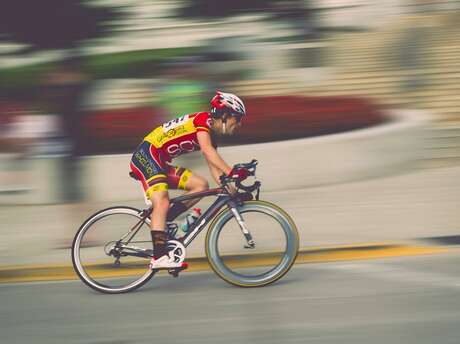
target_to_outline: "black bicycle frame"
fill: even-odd
[[[206,226],[209,220],[210,220],[227,204],[232,201],[232,196],[230,196],[226,190],[221,188],[209,190],[188,195],[185,195],[174,198],[169,202],[173,203],[180,202],[197,198],[200,198],[217,195],[218,197],[212,205],[194,222],[189,230],[185,236],[180,239],[186,248]]]
[[[233,198],[224,188],[217,188],[191,194],[178,196],[170,200],[170,204],[200,198],[212,196],[218,196],[215,202],[194,222],[185,236],[180,239],[180,240],[186,248],[205,227],[208,221],[214,217],[226,204],[233,204]],[[151,215],[153,208],[151,207],[144,210],[142,215],[142,219],[132,228],[131,233],[140,223],[144,223],[147,218]],[[132,238],[140,228],[140,225],[132,234]]]
[[[214,189],[176,197],[170,200],[170,204],[200,198],[212,196],[218,196],[214,203],[193,223],[186,235],[179,239],[178,239],[186,248],[206,226],[209,221],[227,204],[230,208],[236,208],[239,203],[243,200],[253,199],[251,193],[239,193],[237,197],[230,195],[226,189],[221,188]],[[140,229],[142,225],[151,214],[153,210],[153,206],[143,210],[141,214],[142,218],[127,234],[132,237],[126,242],[123,243],[127,245]],[[129,256],[150,257],[143,252],[130,252]],[[243,230],[244,235],[248,241],[248,245],[253,248],[253,239]],[[122,243],[123,238],[116,243],[118,244]]]

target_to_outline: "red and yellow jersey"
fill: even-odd
[[[154,147],[163,152],[167,160],[171,160],[180,155],[190,152],[200,150],[197,138],[197,132],[202,131],[209,132],[211,125],[211,118],[209,112],[200,112],[192,114],[188,114],[170,121],[158,127],[148,134],[143,140],[151,143]]]

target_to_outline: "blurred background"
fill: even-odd
[[[102,205],[142,201],[139,186],[127,177],[130,154],[148,132],[161,123],[182,114],[209,110],[209,100],[217,88],[235,93],[244,99],[248,113],[242,128],[234,137],[221,140],[222,154],[231,164],[256,158],[262,161],[260,170],[265,190],[271,192],[328,185],[440,167],[456,166],[460,160],[460,96],[459,1],[401,0],[284,0],[209,1],[201,0],[161,1],[135,0],[46,0],[31,3],[26,0],[5,0],[0,16],[0,203],[4,212],[3,221],[12,231],[25,228],[45,211],[66,215],[60,218],[42,222],[43,230],[51,237],[64,237],[66,247],[82,219]],[[179,161],[199,173],[209,175],[197,155]],[[30,215],[19,218],[16,211],[25,205]],[[451,214],[447,217],[452,224],[459,219]]]
[[[228,90],[241,96],[248,105],[248,121],[237,136],[222,143],[236,145],[316,136],[378,125],[390,120],[386,109],[424,109],[430,116],[430,126],[456,128],[459,122],[459,44],[459,1],[399,0],[376,1],[364,0],[303,0],[293,1],[257,0],[225,2],[197,0],[171,1],[115,0],[109,1],[49,0],[34,3],[6,0],[0,15],[0,135],[1,145],[0,168],[0,203],[58,203],[84,200],[83,182],[77,160],[85,156],[130,153],[151,128],[177,115],[208,110],[208,101],[216,89]],[[451,153],[456,147],[452,147],[446,156],[458,161]],[[286,122],[281,128],[277,122],[279,118]]]
[[[0,277],[3,267],[31,264],[70,264],[69,247],[79,225],[91,214],[103,208],[116,205],[144,206],[140,185],[128,177],[131,152],[153,128],[178,115],[209,110],[209,101],[217,88],[238,95],[244,100],[248,114],[239,133],[220,142],[222,156],[231,164],[258,159],[263,199],[279,204],[292,215],[300,231],[302,247],[447,237],[459,244],[460,155],[460,0],[167,0],[2,0],[0,23]],[[355,342],[349,329],[370,321],[365,339],[381,334],[375,342],[430,343],[440,341],[436,334],[458,330],[458,258],[446,259],[382,262],[296,266],[285,281],[256,293],[226,288],[224,301],[220,284],[211,277],[199,274],[174,288],[161,278],[162,290],[176,301],[176,292],[192,293],[198,301],[184,316],[183,323],[200,343],[213,340],[234,323],[241,327],[229,337],[243,342],[286,342],[288,337],[299,343],[313,332]],[[113,299],[94,299],[81,289],[53,291],[60,288],[52,285],[47,305],[31,309],[30,316],[54,316],[65,322],[54,332],[66,342],[69,332],[78,344],[83,340],[70,318],[92,333],[106,337],[104,322],[127,343],[126,333],[107,314],[125,316],[117,309],[110,313]],[[41,334],[44,343],[50,343],[36,320],[25,321],[16,302],[41,302],[33,289],[8,299],[1,322],[11,342],[25,342]],[[145,294],[135,294],[139,304],[131,318],[145,325],[142,340],[151,339],[149,310],[156,308],[158,300],[144,313]],[[203,158],[195,153],[177,163],[209,177]],[[218,311],[218,316],[190,323],[211,294],[207,314]],[[203,235],[188,250],[189,256],[204,256]],[[307,324],[302,323],[305,302],[318,303]],[[159,309],[169,309],[180,318],[184,304],[169,303]],[[78,311],[77,303],[96,308],[92,318]],[[224,326],[207,326],[227,313]],[[15,313],[25,326],[15,334]],[[428,332],[439,320],[451,326]],[[207,339],[198,333],[197,328],[215,332]],[[294,300],[299,309],[293,317],[290,306]],[[397,332],[386,331],[401,323]]]
[[[57,209],[62,218],[42,222],[43,231],[54,237],[65,236],[66,246],[82,219],[101,205],[141,201],[139,187],[127,177],[130,154],[148,132],[161,123],[182,114],[209,110],[209,100],[217,88],[235,93],[245,99],[248,115],[241,130],[233,137],[221,141],[223,155],[232,164],[256,157],[262,161],[260,170],[265,190],[272,192],[337,184],[427,168],[456,166],[460,160],[460,96],[459,1],[401,0],[284,0],[209,1],[201,0],[161,1],[135,0],[46,0],[31,3],[26,0],[5,0],[0,16],[0,202],[5,223],[13,230],[26,227],[45,211]],[[208,173],[200,158],[195,156],[179,162],[202,174]],[[27,204],[30,215],[19,218],[16,210]]]

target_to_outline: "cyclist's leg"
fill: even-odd
[[[152,201],[153,209],[151,217],[151,230],[152,240],[155,251],[155,257],[160,257],[167,253],[166,244],[167,238],[165,229],[166,227],[166,218],[169,207],[168,187],[165,167],[157,150],[149,142],[143,142],[134,153],[130,165],[132,170],[139,178],[142,184],[147,197]]]
[[[208,190],[209,186],[208,182],[205,178],[193,173],[189,170],[181,167],[177,167],[168,165],[168,184],[171,189],[178,189],[185,190],[187,194],[199,192]],[[171,208],[168,213],[167,221],[171,222],[172,221],[185,211],[200,201],[200,197],[195,199],[182,202],[176,202]]]
[[[150,198],[152,202],[153,207],[153,211],[151,217],[151,232],[152,240],[155,252],[155,258],[157,259],[161,257],[167,253],[167,237],[165,229],[166,227],[166,218],[169,208],[169,200],[168,193],[167,189],[165,190],[156,190],[151,193]]]

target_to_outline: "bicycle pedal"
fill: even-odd
[[[178,277],[180,272],[188,268],[188,264],[186,263],[184,263],[182,267],[170,269],[168,269],[168,273],[174,277]]]
[[[176,278],[179,276],[179,272],[175,269],[172,269],[168,270],[168,273],[172,276]]]

